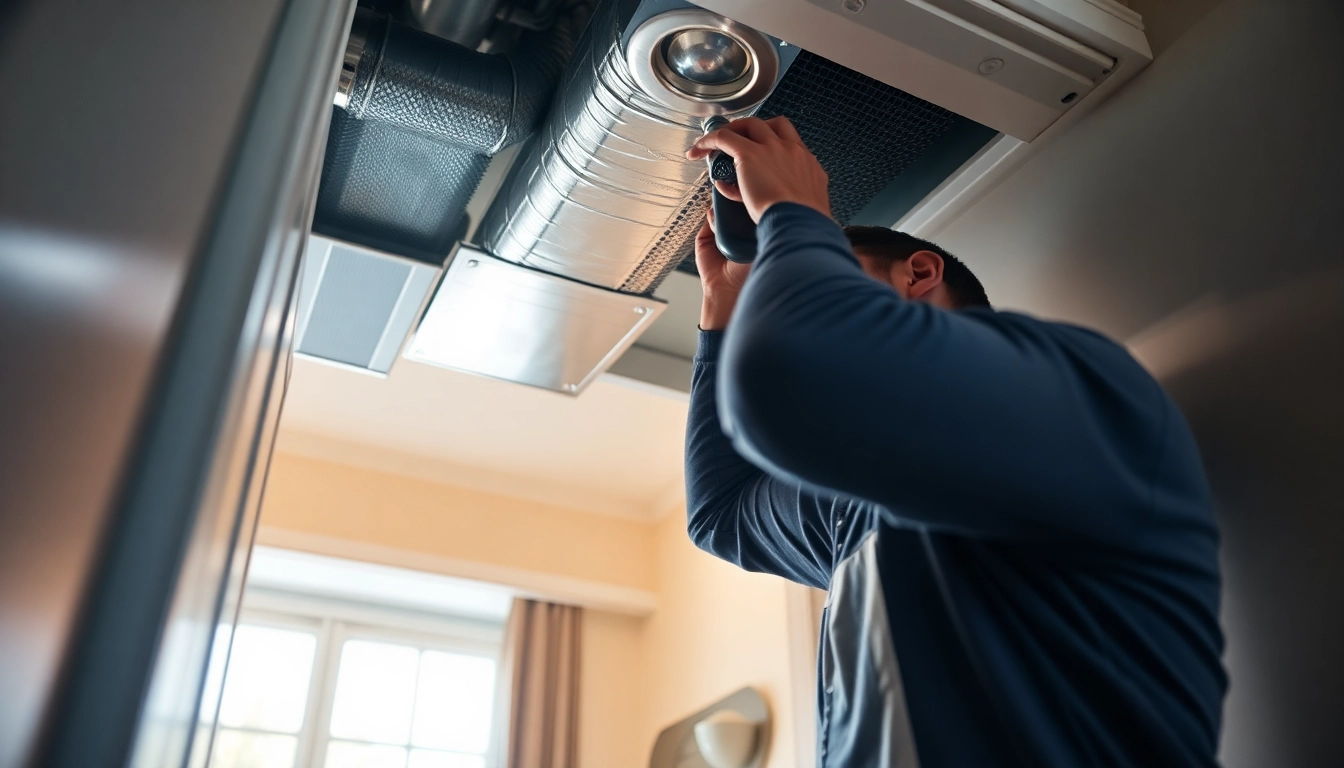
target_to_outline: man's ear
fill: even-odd
[[[944,261],[940,255],[932,251],[926,250],[920,250],[910,256],[906,264],[906,273],[905,278],[908,282],[909,298],[916,300],[928,294],[943,284]]]

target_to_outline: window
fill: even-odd
[[[489,742],[496,660],[408,643],[354,638],[343,641],[326,741],[325,768],[484,768]]]
[[[241,624],[235,631],[228,672],[219,711],[219,728],[216,734],[213,765],[258,768],[294,766],[303,729],[318,636],[312,632],[271,627],[258,624]]]
[[[502,627],[498,622],[458,619],[323,598],[250,589],[234,637],[219,703],[210,767],[215,768],[485,768],[490,747],[497,657]],[[203,724],[213,715],[208,691]]]

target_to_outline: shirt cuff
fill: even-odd
[[[705,364],[717,362],[724,337],[724,330],[713,330],[707,331],[702,329],[699,333],[698,348],[694,360],[695,364]]]

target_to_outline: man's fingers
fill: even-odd
[[[700,138],[687,153],[687,157],[692,160],[702,160],[716,150],[721,151],[736,159],[756,143],[750,139],[737,133],[723,129],[719,129]]]
[[[805,146],[801,136],[791,122],[785,117],[781,116],[777,116],[764,121],[780,139]]]
[[[715,235],[711,222],[708,218],[703,224],[697,234],[697,245],[703,246],[708,241],[712,241]]]
[[[766,121],[756,117],[748,117],[740,119],[731,122],[721,130],[728,130],[747,137],[757,143],[765,143],[779,138],[779,136]]]
[[[715,188],[725,197],[736,202],[743,202],[742,194],[740,189],[736,184],[732,184],[724,181],[714,181]],[[712,215],[712,206],[711,208],[711,217]]]
[[[709,220],[706,220],[697,234],[695,242],[695,251],[698,268],[708,269],[714,260],[723,261],[724,259],[717,246],[716,236]]]

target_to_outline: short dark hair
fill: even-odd
[[[944,261],[943,281],[953,302],[958,308],[977,307],[989,307],[990,303],[982,284],[962,261],[936,244],[908,234],[883,227],[851,225],[844,227],[844,232],[853,249],[862,249],[870,254],[899,261],[906,260],[918,251],[927,250],[938,254]]]

